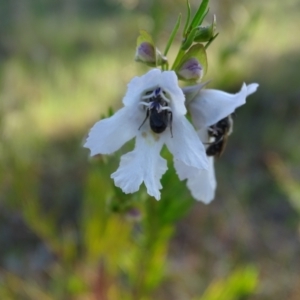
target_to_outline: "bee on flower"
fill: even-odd
[[[116,186],[121,188],[126,193],[133,193],[139,190],[140,184],[145,183],[148,194],[159,200],[162,187],[160,181],[162,176],[167,170],[167,161],[159,155],[164,144],[173,155],[174,166],[180,180],[187,180],[187,185],[194,199],[208,203],[214,199],[217,185],[214,168],[214,156],[219,156],[224,149],[227,137],[232,132],[232,121],[229,116],[240,106],[246,103],[246,98],[257,90],[258,84],[254,83],[248,85],[244,83],[240,91],[235,94],[230,94],[222,91],[205,88],[208,83],[200,83],[207,70],[207,59],[206,50],[218,35],[216,31],[216,17],[214,16],[212,22],[209,26],[202,26],[202,22],[208,11],[208,1],[203,1],[193,19],[187,19],[183,34],[183,40],[170,71],[167,54],[180,24],[180,15],[167,44],[165,51],[161,52],[155,44],[150,34],[141,29],[137,42],[135,60],[154,68],[142,76],[133,78],[128,85],[127,91],[123,99],[124,106],[111,117],[97,122],[92,128],[84,146],[90,149],[92,156],[99,154],[112,154],[128,141],[135,138],[135,146],[134,150],[122,156],[119,167],[111,176]],[[180,88],[178,80],[186,81],[187,86]],[[186,117],[187,112],[191,118],[191,124]]]
[[[246,103],[246,98],[257,90],[259,84],[255,83],[247,85],[244,83],[240,91],[235,94],[230,94],[219,90],[209,89],[204,89],[205,84],[200,84],[186,87],[182,89],[186,98],[186,104],[199,138],[206,146],[206,152],[208,156],[208,170],[198,170],[192,169],[181,163],[177,163],[177,172],[181,180],[187,179],[187,185],[193,197],[197,200],[207,203],[211,202],[215,198],[216,182],[214,167],[214,155],[209,155],[208,151],[213,143],[211,143],[210,134],[212,128],[221,121],[228,118],[240,106]]]
[[[175,162],[179,161],[185,165],[199,170],[208,169],[208,162],[203,144],[199,139],[196,131],[185,116],[186,111],[184,94],[178,85],[177,77],[174,71],[162,71],[158,69],[154,69],[140,77],[134,77],[128,85],[128,89],[123,101],[124,106],[111,117],[97,122],[92,128],[84,146],[91,150],[91,156],[99,154],[110,154],[116,151],[129,140],[135,138],[135,146],[134,150],[122,156],[119,168],[111,175],[116,185],[126,193],[137,192],[143,181],[147,189],[148,194],[159,200],[161,186],[160,179],[167,170],[167,162],[159,155],[164,143],[173,155]]]

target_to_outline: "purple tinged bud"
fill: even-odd
[[[149,66],[154,67],[160,66],[167,63],[167,58],[161,54],[161,53],[155,46],[153,39],[149,33],[144,30],[140,30],[140,34],[138,38],[137,39],[137,45],[135,57],[135,61],[143,63]]]
[[[153,45],[147,42],[142,42],[138,47],[136,52],[135,59],[136,61],[140,61],[146,63],[155,64],[156,60],[155,47],[154,49]]]
[[[197,59],[195,58],[190,58],[182,64],[177,73],[183,80],[197,80],[202,78],[203,74],[203,69],[201,65]]]
[[[142,213],[141,213],[140,209],[132,207],[133,208],[128,209],[126,213],[126,216],[128,220],[135,221],[140,221],[142,217]]]

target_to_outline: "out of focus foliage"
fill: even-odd
[[[260,88],[237,113],[234,120],[234,130],[224,154],[216,163],[218,186],[217,198],[208,207],[191,199],[184,183],[180,183],[172,167],[163,178],[162,200],[158,202],[148,198],[144,190],[134,195],[125,195],[114,187],[109,175],[117,168],[120,154],[129,149],[122,149],[114,156],[89,159],[87,150],[82,148],[82,143],[89,128],[98,119],[109,114],[109,110],[118,108],[129,80],[147,69],[133,62],[135,43],[139,29],[145,29],[153,34],[158,44],[164,46],[180,12],[186,12],[186,1],[150,1],[128,0],[101,1],[43,0],[4,1],[0,0],[0,289],[0,299],[181,299],[288,299],[295,300],[300,298],[299,227],[299,136],[300,92],[300,40],[296,38],[299,25],[300,2],[295,0],[281,1],[210,1],[209,19],[216,13],[219,36],[210,47],[208,53],[208,73],[204,80],[213,79],[209,87],[234,92],[238,90],[243,81],[260,83]],[[199,2],[191,1],[192,6],[197,7]]]

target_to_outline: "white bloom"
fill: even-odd
[[[216,123],[234,112],[236,108],[242,105],[246,102],[246,97],[253,93],[257,90],[258,84],[254,83],[249,85],[244,84],[239,92],[235,94],[229,94],[218,90],[202,89],[205,84],[204,84],[183,88],[183,91],[188,99],[187,104],[188,109],[191,114],[193,123],[197,130],[200,140],[205,144],[209,143],[209,138],[207,134],[208,127]],[[175,163],[176,170],[180,179],[187,179],[187,185],[193,197],[198,200],[208,203],[214,199],[216,184],[214,169],[214,161],[213,157],[208,157],[209,164],[208,170],[197,170],[188,166],[181,162]]]
[[[183,92],[187,95],[189,95],[189,98],[187,102],[188,109],[192,117],[193,123],[198,130],[204,127],[208,127],[216,123],[234,112],[236,108],[246,103],[246,97],[252,94],[257,90],[258,84],[254,83],[247,85],[244,83],[241,89],[238,93],[234,94],[226,93],[222,91],[210,89],[202,89],[204,85],[199,85],[183,88]]]
[[[213,200],[215,196],[216,182],[215,174],[214,169],[214,159],[212,156],[207,158],[209,163],[208,170],[201,170],[191,167],[186,166],[185,164],[180,161],[175,162],[175,167],[178,175],[181,180],[187,179],[187,185],[192,195],[196,200],[201,201],[207,204]]]
[[[216,185],[217,185],[215,176],[214,165],[214,156],[208,157],[208,170],[201,170],[191,167],[190,167],[179,161],[178,162],[174,162],[176,171],[180,179],[183,180],[187,179],[187,185],[192,195],[196,200],[201,201],[207,204],[213,200],[215,196]],[[206,128],[197,131],[200,140],[207,145],[209,139]]]
[[[111,117],[97,122],[91,130],[84,147],[91,149],[91,156],[98,154],[110,154],[116,151],[125,143],[136,136],[136,142],[134,150],[122,156],[119,168],[111,176],[114,180],[116,186],[120,187],[125,193],[132,193],[137,191],[144,181],[148,194],[159,200],[161,187],[160,180],[167,169],[167,162],[159,155],[164,143],[173,155],[175,163],[181,163],[196,170],[208,169],[208,162],[205,151],[205,147],[199,139],[195,130],[185,117],[186,112],[184,95],[178,84],[175,72],[171,71],[162,72],[156,68],[140,77],[134,77],[128,85],[128,89],[123,101],[124,107]]]

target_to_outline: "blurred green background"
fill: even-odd
[[[209,72],[203,80],[212,80],[209,87],[232,92],[238,91],[242,83],[258,82],[260,87],[237,112],[234,121],[234,132],[222,157],[216,161],[218,187],[215,200],[209,206],[194,201],[183,183],[179,181],[169,161],[170,170],[163,177],[162,201],[157,202],[147,196],[144,189],[133,195],[125,195],[113,185],[110,175],[117,168],[120,156],[133,146],[131,142],[113,156],[89,159],[87,150],[81,147],[89,128],[100,118],[120,106],[129,79],[148,70],[133,61],[138,30],[145,29],[153,34],[158,47],[162,50],[180,12],[186,17],[186,1],[106,0],[0,0],[0,295],[0,299],[92,299],[170,299],[177,300],[300,299],[300,243],[299,239],[300,211],[299,123],[300,107],[300,42],[297,29],[300,25],[300,2],[296,0],[251,1],[211,0],[207,23],[216,13],[219,36],[208,49]],[[194,12],[199,5],[199,1],[190,1]],[[174,46],[170,52],[171,61],[176,53]]]

